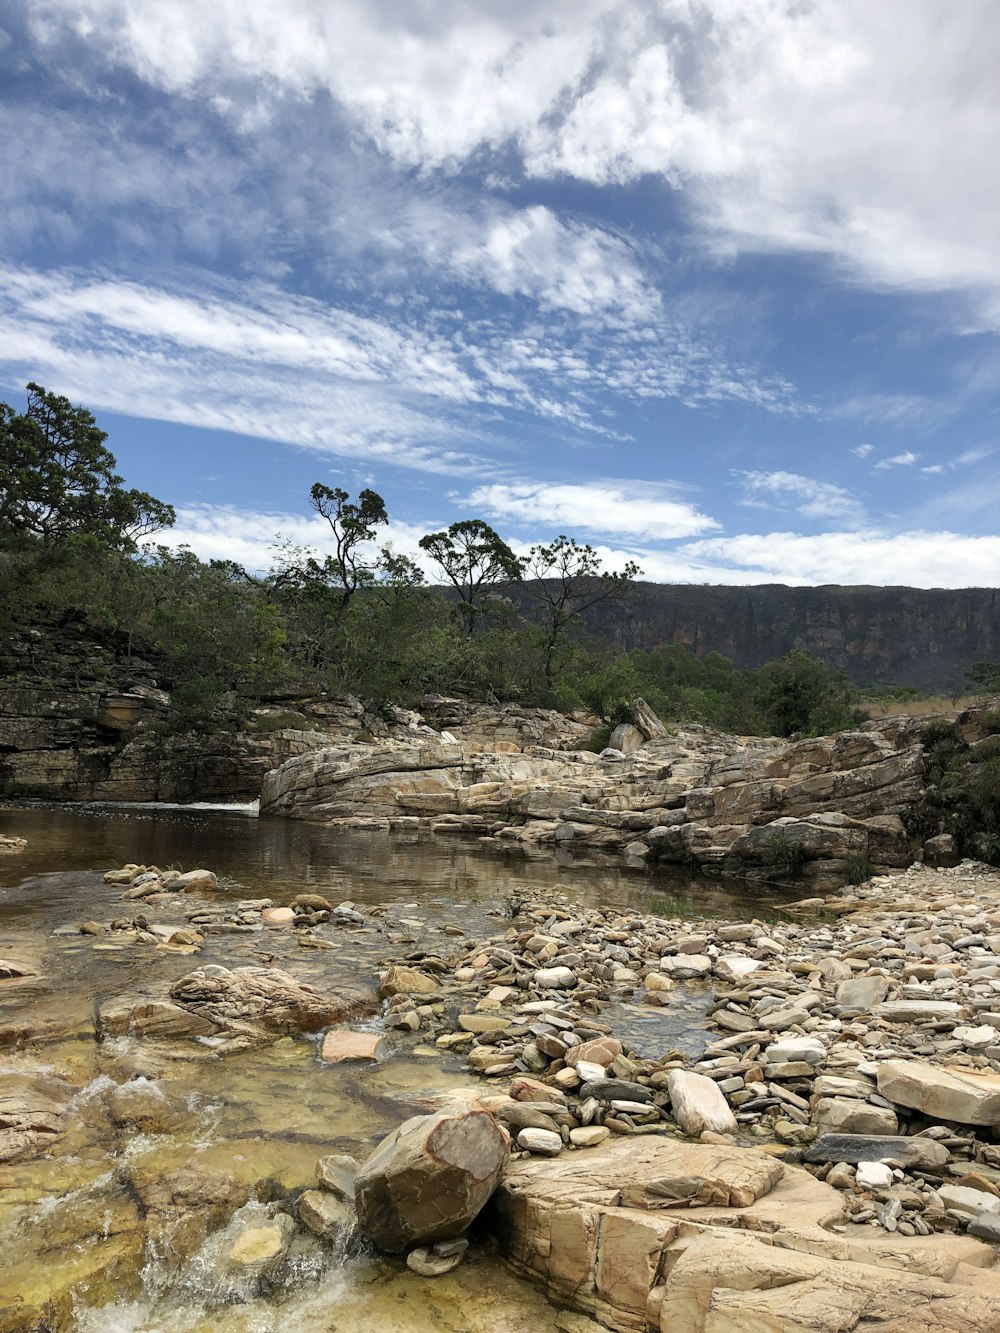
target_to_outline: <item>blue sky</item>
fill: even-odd
[[[264,568],[276,536],[322,546],[323,530],[306,503],[311,482],[379,489],[390,508],[392,544],[411,552],[420,534],[463,517],[484,516],[520,550],[565,531],[662,581],[998,585],[1000,318],[1000,11],[993,0],[966,0],[944,12],[939,0],[463,0],[156,0],[0,0],[0,397],[19,406],[29,378],[94,410],[126,478],[178,507],[173,541]]]

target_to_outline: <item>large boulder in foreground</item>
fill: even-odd
[[[511,1165],[487,1210],[487,1219],[513,1271],[542,1285],[552,1299],[595,1317],[608,1328],[639,1333],[802,1333],[847,1333],[860,1327],[890,1333],[933,1328],[943,1333],[1000,1331],[1000,1275],[993,1271],[993,1248],[965,1236],[904,1237],[855,1227],[830,1228],[842,1220],[843,1196],[805,1171],[751,1149],[664,1140],[615,1138],[587,1151],[552,1159],[520,1159]]]
[[[362,1166],[355,1183],[355,1201],[360,1229],[381,1249],[394,1253],[460,1235],[474,1220],[499,1184],[508,1160],[507,1138],[487,1111],[475,1110],[456,1115],[442,1113],[411,1118],[386,1138]]]

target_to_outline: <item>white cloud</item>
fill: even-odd
[[[875,530],[850,532],[831,532],[813,535],[779,532],[710,538],[680,546],[677,553],[691,562],[703,562],[709,582],[780,582],[796,584],[839,584],[944,587],[994,586],[1000,566],[1000,536],[968,536],[950,531],[915,531],[888,534]],[[745,578],[732,577],[741,570]]]
[[[863,281],[908,289],[973,291],[989,319],[996,315],[1000,257],[995,241],[1000,221],[1000,105],[995,96],[995,49],[1000,17],[993,0],[967,0],[942,19],[938,0],[840,0],[836,5],[794,0],[519,0],[460,6],[399,5],[388,0],[343,0],[332,10],[320,0],[214,0],[162,0],[154,7],[121,0],[28,0],[35,35],[58,54],[64,42],[84,43],[90,58],[120,63],[167,92],[216,100],[239,127],[260,126],[287,101],[329,94],[382,151],[407,167],[453,167],[485,152],[518,148],[529,172],[541,177],[572,176],[599,185],[632,181],[652,172],[682,187],[706,238],[722,247],[826,254]]]
[[[684,500],[676,498],[676,489],[666,484],[614,479],[598,479],[582,484],[549,484],[538,482],[496,483],[478,487],[459,502],[462,507],[487,517],[533,528],[545,541],[560,532],[572,535],[597,533],[648,541],[664,541],[717,530],[721,525]]]
[[[793,509],[805,517],[814,519],[829,518],[856,523],[861,521],[864,511],[860,500],[839,484],[819,481],[797,474],[779,470],[775,471],[740,471],[735,474],[742,482],[744,496],[742,504],[754,507],[773,507]]]
[[[866,459],[874,450],[874,446],[869,443],[863,443],[853,448],[851,452],[860,459]]]
[[[911,451],[905,451],[885,458],[874,464],[876,470],[887,470],[896,467],[911,466],[917,462],[920,455]]]

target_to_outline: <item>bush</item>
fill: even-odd
[[[808,858],[807,850],[801,842],[794,841],[782,835],[775,835],[762,847],[764,864],[795,872],[800,869]]]
[[[842,866],[847,883],[854,885],[859,885],[872,878],[876,871],[876,867],[869,857],[859,854],[852,854],[843,859]]]

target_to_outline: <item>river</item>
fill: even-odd
[[[0,808],[0,831],[27,837],[27,849],[0,857],[0,957],[25,961],[35,975],[0,984],[0,1084],[43,1078],[69,1104],[46,1152],[0,1166],[0,1220],[5,1240],[0,1272],[0,1330],[23,1328],[16,1311],[51,1304],[53,1325],[101,1333],[302,1330],[513,1333],[568,1327],[540,1293],[515,1279],[483,1248],[444,1279],[419,1279],[398,1262],[304,1242],[276,1277],[239,1287],[220,1261],[229,1216],[219,1213],[204,1234],[180,1247],[135,1214],[136,1184],[188,1169],[210,1192],[218,1175],[259,1182],[237,1220],[248,1225],[312,1181],[316,1158],[333,1151],[366,1156],[380,1137],[409,1115],[433,1109],[450,1089],[476,1086],[460,1056],[421,1045],[418,1037],[390,1034],[375,1065],[326,1066],[311,1036],[219,1057],[208,1044],[94,1040],[94,1010],[117,993],[162,993],[171,979],[206,963],[283,965],[321,989],[372,978],[380,961],[399,939],[443,951],[456,931],[477,937],[502,930],[513,899],[541,891],[563,893],[582,906],[605,904],[662,915],[743,919],[779,910],[781,896],[726,892],[710,882],[546,858],[529,860],[486,853],[471,841],[426,835],[384,836],[258,818],[254,806],[200,807],[7,805]],[[223,900],[267,897],[282,905],[303,889],[380,912],[375,925],[332,933],[326,949],[304,950],[293,931],[261,931],[245,936],[209,935],[198,957],[79,933],[83,920],[105,922],[136,909],[98,873],[128,862],[214,870],[223,880]],[[608,1020],[639,1051],[681,1045],[697,1050],[706,996],[694,992],[664,1010],[622,1005]],[[123,1083],[152,1105],[132,1121],[120,1114]]]

